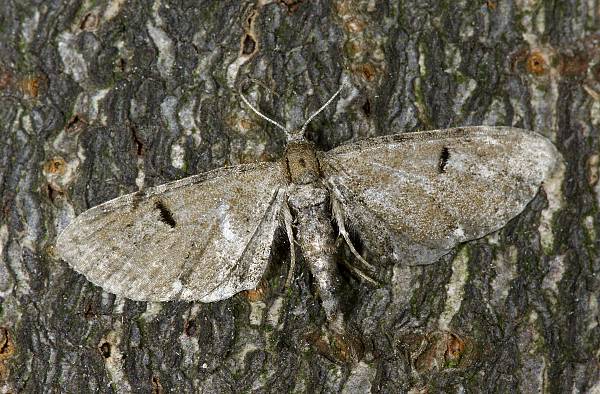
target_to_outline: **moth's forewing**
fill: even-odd
[[[166,301],[176,299],[210,302],[227,298],[240,291],[256,287],[266,268],[273,238],[278,222],[278,212],[285,194],[279,189],[286,184],[279,165],[272,163],[263,163],[221,169],[166,184],[112,200],[86,211],[75,219],[59,236],[56,246],[61,257],[92,282],[107,291],[135,300]]]
[[[400,134],[370,139],[342,146],[321,155],[320,160],[327,183],[334,197],[339,200],[350,225],[370,248],[383,251],[393,260],[411,264],[425,264],[433,262],[446,253],[458,243],[481,237],[504,226],[510,219],[519,214],[536,194],[539,187],[555,168],[560,156],[553,144],[539,133],[514,128],[480,126],[424,132]]]

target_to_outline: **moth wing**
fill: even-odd
[[[279,165],[272,163],[262,163],[221,169],[190,177],[120,197],[90,209],[81,214],[59,235],[56,245],[59,255],[77,271],[86,276],[88,280],[109,292],[142,301],[194,300],[208,302],[225,299],[240,291],[256,287],[266,268],[275,231],[279,225],[278,214],[283,201],[285,180]]]
[[[552,143],[538,133],[514,128],[482,126],[400,134],[374,138],[342,146],[321,154],[320,160],[326,181],[334,198],[339,201],[346,219],[360,235],[366,247],[381,250],[394,261],[401,261],[411,264],[425,264],[433,262],[448,252],[458,243],[481,237],[502,227],[512,218],[521,212],[537,192],[539,187],[555,168],[561,156]]]

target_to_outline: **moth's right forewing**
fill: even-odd
[[[95,284],[110,292],[136,300],[164,301],[178,299],[208,302],[227,298],[240,291],[255,287],[266,269],[274,233],[278,225],[278,212],[284,197],[285,179],[278,164],[263,163],[226,168],[187,178],[115,199],[82,213],[61,233],[57,241],[57,249],[61,257]]]
[[[375,138],[340,147],[324,154],[320,158],[325,176],[334,198],[338,199],[351,226],[358,231],[368,247],[384,250],[393,260],[414,264],[432,263],[458,243],[481,237],[504,226],[508,220],[520,213],[535,195],[540,185],[555,168],[560,156],[553,144],[538,133],[512,128],[482,126],[404,134]]]

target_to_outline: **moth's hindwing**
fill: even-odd
[[[273,162],[220,169],[120,197],[88,210],[76,218],[60,235],[57,241],[57,249],[61,257],[76,270],[107,291],[135,300],[165,301],[177,299],[210,302],[228,298],[238,292],[255,287],[266,269],[274,234],[278,224],[278,213],[284,197],[285,180],[278,165]]]
[[[552,143],[538,133],[514,128],[481,126],[424,132],[408,133],[369,139],[342,146],[321,155],[320,160],[326,181],[333,195],[340,203],[347,219],[369,248],[385,252],[392,260],[413,264],[424,264],[433,262],[446,253],[458,243],[481,237],[504,226],[509,220],[520,213],[537,192],[540,185],[556,167],[560,155]]]

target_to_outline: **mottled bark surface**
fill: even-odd
[[[0,298],[0,384],[3,392],[410,392],[600,392],[599,271],[598,240],[600,89],[600,9],[596,2],[553,1],[315,1],[293,2],[184,1],[114,2],[50,1],[4,1],[0,6]],[[312,122],[308,135],[324,151],[352,139],[399,132],[467,125],[509,125],[537,130],[555,141],[566,160],[564,172],[541,192],[525,211],[497,233],[462,246],[436,264],[424,267],[381,267],[379,287],[366,285],[342,268],[342,307],[363,349],[360,362],[345,362],[344,343],[326,344],[322,332],[326,319],[308,269],[300,259],[295,281],[289,289],[282,288],[289,260],[287,239],[281,232],[262,287],[213,304],[132,302],[103,292],[57,258],[52,248],[58,231],[77,213],[119,195],[225,165],[280,158],[286,140],[282,132],[256,117],[241,104],[237,91],[240,87],[268,114],[295,127],[335,91],[344,77],[354,86],[350,93]],[[340,261],[354,258],[340,245]],[[376,265],[377,250],[362,251]]]

